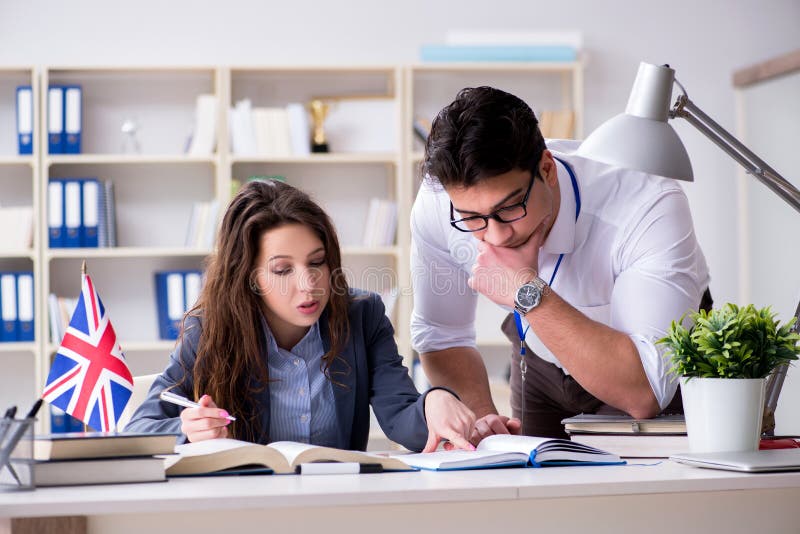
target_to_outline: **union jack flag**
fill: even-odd
[[[132,393],[133,379],[105,309],[88,275],[83,274],[81,295],[50,370],[42,397],[46,401],[85,423],[94,430],[111,431],[115,429],[117,421],[121,415]]]

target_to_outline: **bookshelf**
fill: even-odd
[[[0,204],[33,207],[35,235],[31,249],[0,251],[0,270],[29,270],[34,271],[36,339],[34,343],[0,343],[0,358],[6,370],[0,378],[0,403],[26,405],[40,392],[57,346],[49,337],[48,294],[74,298],[80,291],[80,264],[84,259],[112,320],[134,376],[161,371],[175,342],[159,340],[153,274],[157,270],[201,269],[210,249],[183,246],[193,202],[219,201],[221,214],[236,183],[255,175],[279,175],[308,192],[332,215],[340,236],[344,264],[352,285],[376,291],[395,291],[397,298],[391,313],[401,354],[410,369],[413,363],[409,329],[412,301],[409,266],[411,237],[407,222],[417,189],[423,145],[413,137],[412,123],[416,114],[430,118],[464,86],[483,84],[499,86],[547,109],[573,109],[576,137],[581,135],[582,110],[582,64],[459,64],[412,65],[127,67],[105,66],[18,67],[0,69],[0,124],[15,124],[15,86],[31,84],[34,92],[34,151],[32,156],[17,156],[16,128],[0,128]],[[358,150],[359,135],[331,121],[330,152],[274,157],[235,153],[230,143],[230,109],[238,100],[249,99],[254,106],[275,107],[322,97],[345,109],[355,101],[379,98],[385,102],[390,116],[368,133],[386,145]],[[47,185],[50,178],[95,177],[115,183],[118,246],[114,248],[48,248]],[[83,91],[82,154],[47,154],[47,87],[51,84],[80,84]],[[219,103],[216,150],[209,155],[189,156],[185,152],[199,94],[215,94]],[[509,347],[498,328],[504,314],[490,303],[480,303],[478,343],[489,367],[501,382]],[[364,246],[363,240],[370,200],[374,197],[396,202],[398,223],[394,243],[382,246]],[[121,123],[129,119],[138,122],[139,154],[125,147]],[[49,422],[43,417],[37,431],[47,431]]]
[[[29,66],[0,67],[0,124],[8,125],[0,128],[0,207],[24,207],[32,210],[34,234],[31,247],[0,251],[0,272],[15,271],[32,271],[34,275],[34,300],[38,302],[41,290],[38,277],[34,274],[40,269],[40,261],[37,253],[39,242],[35,230],[38,224],[40,156],[37,133],[39,107],[33,104],[33,154],[23,156],[18,155],[16,104],[16,87],[24,85],[32,86],[32,102],[38,101],[37,69]],[[36,386],[38,346],[36,342],[0,342],[0,364],[4,368],[0,380],[0,400],[4,408],[15,403],[26,410],[34,398],[31,393]]]

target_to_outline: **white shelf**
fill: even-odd
[[[26,250],[12,250],[0,251],[0,259],[28,259],[35,260],[36,256],[35,251],[30,249]]]
[[[271,157],[249,156],[234,156],[230,159],[233,164],[248,163],[275,163],[298,164],[330,164],[334,163],[343,164],[358,164],[362,163],[385,164],[392,164],[396,163],[398,157],[396,153],[321,153],[304,156],[290,156],[277,158]]]
[[[400,249],[396,246],[376,247],[369,247],[352,246],[348,247],[342,247],[342,255],[345,256],[378,256],[376,255],[399,257],[400,253]]]
[[[217,155],[201,156],[193,156],[178,154],[172,155],[168,154],[164,155],[120,154],[77,154],[75,155],[54,155],[45,157],[45,165],[78,164],[188,164],[205,163],[212,164],[217,162]]]
[[[102,259],[125,258],[164,257],[201,257],[209,255],[212,251],[209,249],[196,249],[180,247],[171,248],[157,247],[118,247],[114,248],[95,248],[51,249],[46,252],[46,258],[51,259],[98,258]]]
[[[32,342],[4,342],[0,344],[0,353],[21,352],[36,352],[38,347],[36,343]]]
[[[503,337],[486,337],[482,338],[476,338],[476,344],[480,347],[503,348],[507,347],[509,348],[513,345],[507,338]],[[499,322],[498,324],[498,330],[499,328]]]
[[[163,352],[168,353],[172,351],[176,344],[175,340],[138,341],[128,341],[122,340],[118,342],[124,353],[143,352]],[[48,343],[47,348],[47,354],[55,354],[59,346],[52,343]]]
[[[11,156],[0,156],[0,166],[25,165],[34,166],[35,159],[31,156],[9,155]]]

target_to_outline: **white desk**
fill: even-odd
[[[665,461],[655,466],[570,467],[447,472],[394,473],[365,475],[211,477],[172,479],[165,483],[48,488],[26,493],[0,493],[0,518],[7,518],[88,515],[89,532],[139,533],[144,532],[232,533],[256,531],[282,532],[375,532],[383,534],[443,531],[498,533],[498,529],[523,528],[527,531],[602,532],[800,532],[800,472],[750,475],[694,468]]]

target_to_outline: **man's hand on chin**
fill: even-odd
[[[472,289],[484,295],[497,304],[510,307],[514,307],[514,296],[518,287],[534,278],[538,273],[538,260],[539,250],[544,240],[543,231],[545,227],[544,221],[531,235],[526,242],[514,248],[497,246],[481,241],[477,244],[478,254],[468,284]]]

